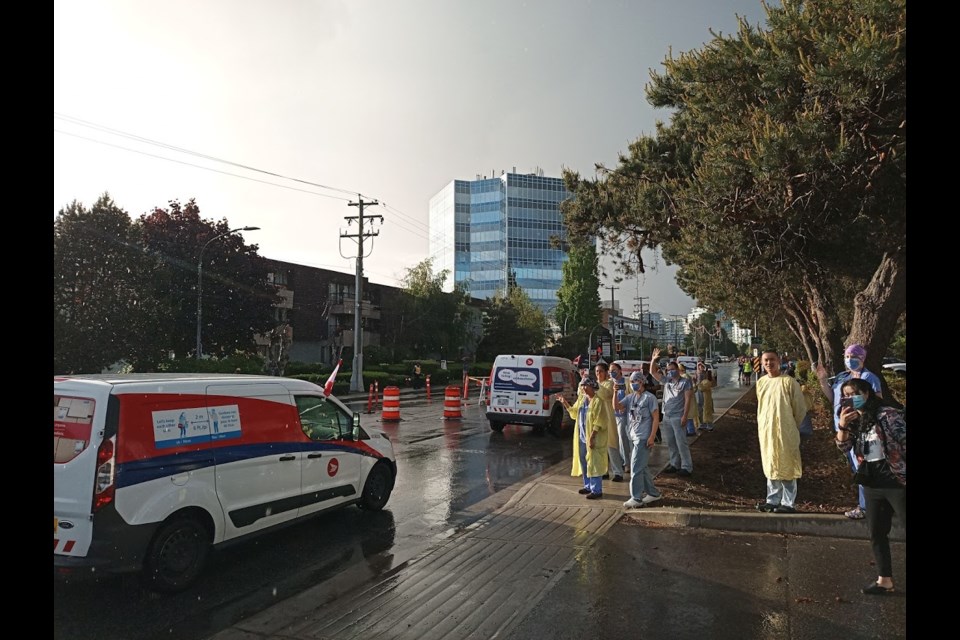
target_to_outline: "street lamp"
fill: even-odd
[[[195,358],[200,361],[202,354],[201,349],[201,327],[202,305],[202,257],[205,250],[212,242],[228,235],[241,231],[250,231],[259,230],[261,227],[251,226],[239,227],[219,234],[209,239],[202,247],[199,253],[197,267],[198,276],[197,287],[197,294],[196,347],[196,353]]]

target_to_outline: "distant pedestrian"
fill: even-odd
[[[420,362],[415,362],[413,370],[412,383],[414,389],[419,389],[423,386],[422,375],[422,370]]]
[[[711,371],[706,367],[705,363],[701,362],[698,365],[698,385],[700,396],[702,397],[701,412],[702,410],[701,423],[699,429],[705,431],[714,431],[713,423],[715,411],[712,390],[716,384]]]
[[[756,389],[758,434],[763,471],[767,481],[767,498],[756,506],[759,511],[781,513],[795,513],[795,502],[797,494],[797,481],[802,475],[799,426],[807,412],[804,398],[799,384],[796,379],[782,374],[779,356],[775,350],[763,351],[762,360],[766,375],[758,379]]]
[[[693,391],[690,381],[681,377],[677,363],[673,361],[666,364],[666,372],[662,374],[657,361],[661,350],[654,348],[650,364],[650,371],[656,381],[663,385],[663,431],[669,452],[669,464],[663,469],[663,473],[676,473],[680,476],[688,477],[692,475],[693,465],[692,457],[686,436],[685,425],[693,404]]]
[[[623,503],[625,508],[640,508],[660,500],[661,492],[656,488],[648,465],[650,452],[654,446],[659,426],[659,417],[658,404],[655,395],[648,391],[644,381],[644,374],[640,371],[636,371],[631,374],[630,380],[631,392],[620,399],[614,396],[613,407],[627,417],[627,437],[632,444],[630,463],[631,474],[630,483],[630,499]]]

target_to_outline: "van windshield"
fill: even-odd
[[[92,420],[94,413],[95,401],[89,398],[65,396],[54,394],[54,464],[62,464],[70,461],[85,450],[89,444],[92,430]]]

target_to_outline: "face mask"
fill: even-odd
[[[863,408],[866,402],[866,397],[862,395],[853,395],[852,398],[852,405],[854,409],[859,409]]]
[[[639,391],[641,388],[641,384],[639,383],[631,383],[631,388],[635,391]]]
[[[667,379],[673,381],[671,380],[676,380],[679,376],[679,371],[675,370],[668,370],[666,374]]]
[[[849,357],[844,360],[846,366],[848,370],[854,371],[859,370],[862,366],[862,362],[859,358]]]

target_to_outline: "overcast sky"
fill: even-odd
[[[385,216],[364,267],[372,282],[396,286],[408,269],[428,256],[428,202],[450,180],[537,170],[558,178],[565,167],[592,177],[595,162],[613,165],[634,138],[653,133],[656,120],[669,120],[669,112],[655,110],[644,100],[650,69],[661,70],[665,56],[701,47],[715,32],[734,33],[738,14],[754,25],[766,17],[759,0],[342,0],[54,0],[54,214],[75,199],[89,207],[105,191],[134,218],[172,200],[195,199],[204,218],[263,228],[243,235],[264,257],[353,273],[356,243],[339,235],[348,231],[344,217],[356,215],[358,194],[381,203],[365,211]],[[631,314],[637,296],[644,296],[644,311],[686,315],[694,303],[674,284],[674,270],[657,261],[658,268],[641,280],[619,283],[613,297]],[[602,300],[610,301],[610,289],[601,289]]]

